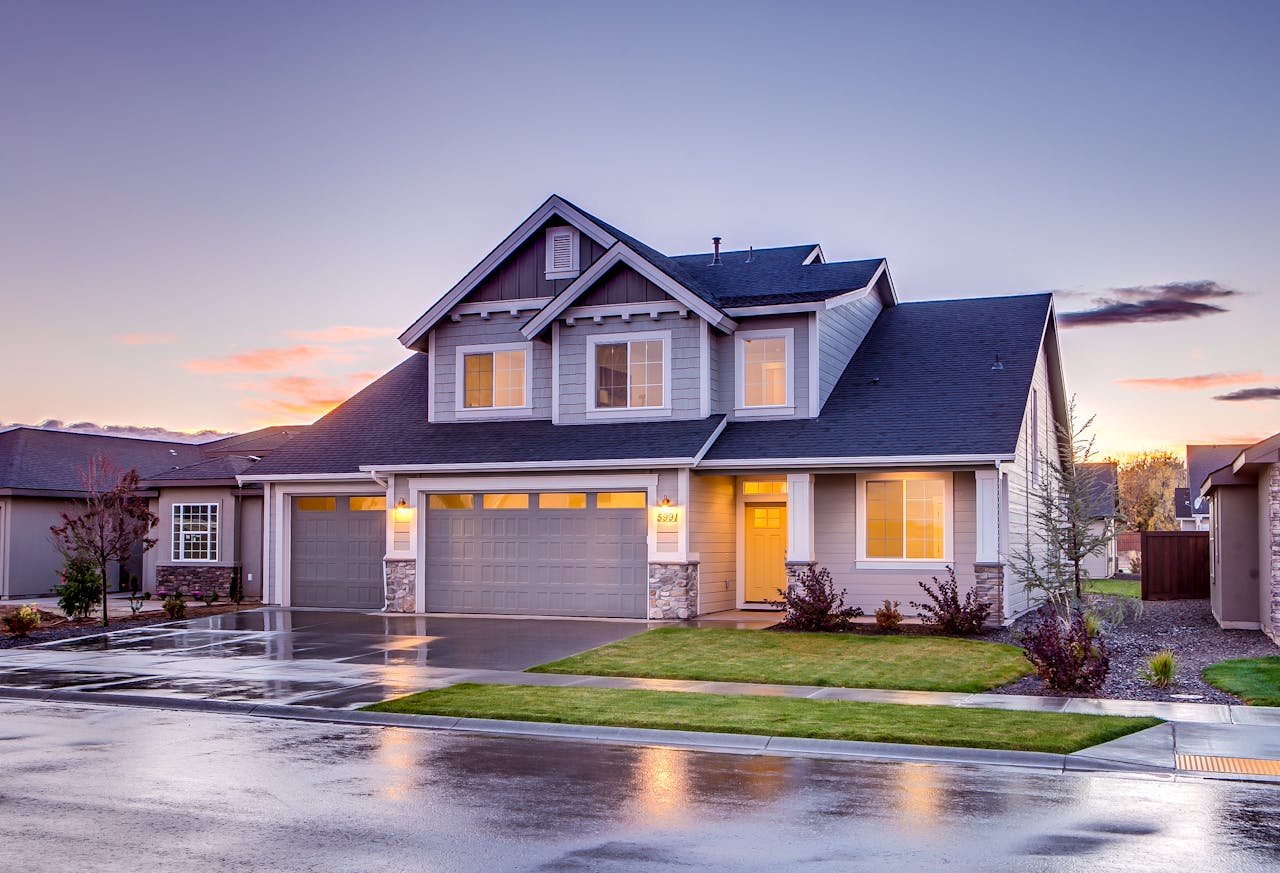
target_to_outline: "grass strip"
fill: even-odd
[[[927,706],[660,691],[496,685],[463,684],[423,692],[364,707],[370,711],[543,722],[782,736],[1061,753],[1073,752],[1159,724],[1159,719]]]
[[[1280,706],[1280,656],[1226,660],[1206,667],[1202,672],[1205,681],[1217,688],[1238,697],[1250,705],[1267,706]]]

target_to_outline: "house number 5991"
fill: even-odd
[[[678,522],[678,512],[674,510],[659,510],[656,514],[656,521],[659,523],[674,523]]]

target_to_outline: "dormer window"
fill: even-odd
[[[546,229],[546,238],[545,278],[549,280],[572,279],[579,275],[579,234],[577,229],[569,226],[558,226]]]
[[[529,358],[531,350],[529,344],[503,344],[490,346],[466,346],[457,348],[457,397],[456,410],[461,414],[501,413],[527,409],[531,392]]]

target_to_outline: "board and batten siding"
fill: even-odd
[[[737,595],[736,574],[736,484],[733,476],[703,476],[691,475],[687,522],[691,525],[689,537],[690,552],[697,555],[699,562],[699,614],[735,608]]]
[[[817,311],[817,324],[819,355],[819,405],[824,405],[857,349],[870,330],[883,307],[880,296],[873,290],[857,300],[835,308]]]
[[[552,226],[561,226],[561,222],[553,221],[543,226],[484,279],[465,297],[463,302],[484,302],[553,297],[569,285],[573,279],[548,280],[545,276],[546,266],[546,230]],[[603,248],[588,236],[579,233],[579,268],[583,271],[603,254]]]
[[[791,328],[793,332],[792,386],[795,409],[793,416],[768,416],[772,418],[805,418],[810,416],[809,391],[810,372],[809,359],[810,348],[809,332],[812,321],[809,313],[791,316],[768,316],[746,317],[737,319],[739,331],[773,330]],[[718,376],[719,390],[714,396],[713,412],[735,417],[739,371],[737,363],[737,341],[733,335],[723,335],[713,344],[717,358],[713,370]],[[754,420],[760,416],[749,416]]]
[[[910,601],[921,601],[925,594],[916,583],[920,580],[932,585],[931,577],[946,578],[943,569],[861,570],[857,568],[857,525],[856,474],[817,475],[815,481],[814,504],[815,557],[819,566],[829,569],[837,590],[847,589],[846,604],[862,608],[870,616],[886,599],[899,601],[904,616],[913,616],[916,611],[908,606]],[[976,481],[973,473],[962,471],[953,473],[952,499],[953,537],[953,564],[962,593],[976,583],[973,567],[976,556]]]
[[[432,331],[430,347],[433,358],[434,388],[434,421],[441,422],[475,419],[456,413],[457,384],[456,375],[458,347],[463,346],[528,342],[519,329],[529,316],[527,311],[515,318],[506,313],[494,313],[488,321],[475,315],[464,316],[457,323],[447,319],[438,324]],[[535,339],[532,343],[532,412],[513,410],[510,419],[551,418],[552,372],[552,351],[550,342]],[[499,418],[501,414],[486,414],[487,419]],[[500,410],[485,410],[486,413],[500,413]]]
[[[579,320],[572,327],[562,323],[558,330],[559,365],[559,423],[564,424],[579,424],[587,422],[624,421],[646,418],[688,419],[701,417],[700,386],[700,326],[698,316],[663,313],[657,320],[645,315],[625,323],[617,318],[608,318],[599,323]],[[589,393],[594,390],[594,370],[588,359],[588,338],[600,335],[641,333],[650,331],[669,331],[671,335],[669,352],[670,386],[669,411],[651,410],[586,413],[589,408]]]
[[[1002,468],[1007,477],[1008,509],[1007,540],[1002,551],[1006,562],[1005,573],[1006,602],[1009,612],[1006,619],[1022,614],[1034,606],[1031,594],[1012,572],[1007,561],[1008,555],[1025,552],[1029,542],[1034,552],[1041,553],[1042,547],[1030,529],[1035,510],[1038,485],[1032,481],[1032,455],[1036,451],[1049,458],[1056,458],[1058,451],[1058,427],[1051,400],[1047,352],[1042,347],[1038,356],[1021,428],[1014,462]],[[1032,403],[1039,403],[1038,415],[1032,415]],[[1046,471],[1045,462],[1041,461],[1041,476]],[[1033,420],[1037,426],[1033,433]]]

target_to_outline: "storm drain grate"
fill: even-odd
[[[1268,776],[1280,776],[1280,761],[1276,760],[1179,754],[1175,756],[1178,769],[1205,772]]]

